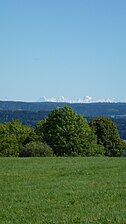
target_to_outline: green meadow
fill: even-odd
[[[125,224],[126,222],[126,158],[90,157],[86,158],[72,157],[53,157],[51,158],[0,158],[0,223],[5,224],[70,224],[74,223],[79,224]]]

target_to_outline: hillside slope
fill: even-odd
[[[126,103],[72,103],[62,103],[44,102],[24,102],[6,101],[0,101],[0,110],[2,110],[7,111],[5,110],[14,111],[30,111],[34,112],[43,111],[50,111],[58,107],[66,106],[66,105],[71,107],[78,113],[83,115],[84,116],[94,117],[101,116],[111,117],[120,116],[125,116],[126,114]]]

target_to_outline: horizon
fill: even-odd
[[[12,0],[8,0],[0,2],[0,25],[1,29],[0,44],[0,76],[1,80],[0,85],[0,98],[5,99],[19,101],[34,102],[45,95],[47,99],[52,98],[57,99],[62,96],[72,102],[79,99],[83,101],[84,96],[93,96],[93,100],[117,99],[123,101],[126,99],[125,87],[126,79],[126,68],[125,64],[126,58],[126,4],[126,0],[108,0],[104,1],[98,0],[93,1],[81,0],[63,0],[65,1],[51,0],[44,1],[38,0],[24,0],[20,1]]]
[[[56,98],[52,97],[48,98],[44,96],[45,97],[42,97],[35,101],[26,101],[22,100],[6,99],[0,99],[0,102],[13,102],[30,103],[60,103],[77,104],[84,104],[101,103],[126,103],[126,100],[118,99],[115,98],[111,99],[112,98],[100,99],[94,100],[91,96],[87,96],[82,99],[74,100],[67,99],[62,96],[58,98]]]

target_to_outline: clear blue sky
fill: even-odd
[[[126,99],[126,0],[19,0],[0,0],[0,99],[7,97],[12,100],[35,101],[43,96],[50,97],[58,97],[63,95],[67,98],[72,99],[82,98],[87,95],[91,95],[95,99],[116,97],[117,98]]]

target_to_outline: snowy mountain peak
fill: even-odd
[[[59,102],[74,103],[94,103],[99,102],[104,103],[102,102],[110,103],[125,102],[126,102],[126,100],[122,100],[114,98],[110,98],[102,99],[94,100],[92,96],[86,96],[81,99],[74,100],[70,100],[66,98],[63,96],[62,96],[58,98],[50,97],[48,98],[44,96],[42,97],[37,101],[42,102]]]

